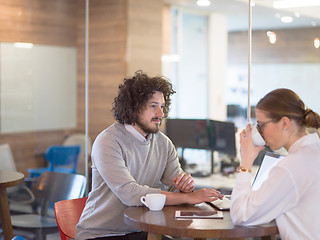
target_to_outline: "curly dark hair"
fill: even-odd
[[[132,124],[136,123],[137,116],[137,112],[146,106],[147,103],[151,98],[156,91],[162,92],[165,100],[165,105],[163,109],[164,117],[165,119],[168,115],[169,109],[171,102],[170,96],[176,92],[172,89],[172,85],[168,79],[162,76],[150,77],[145,73],[140,70],[134,73],[134,76],[131,78],[124,78],[123,83],[119,85],[119,89],[118,96],[114,100],[112,107],[113,116],[119,123],[126,124]]]

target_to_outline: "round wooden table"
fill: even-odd
[[[272,239],[276,233],[278,235],[278,229],[274,221],[268,224],[247,227],[245,226],[235,226],[232,222],[229,211],[223,211],[223,219],[199,219],[177,220],[175,217],[175,210],[214,210],[206,204],[201,204],[196,206],[189,205],[165,206],[162,211],[150,211],[145,207],[130,207],[125,210],[124,215],[126,224],[135,228],[149,233],[148,240],[153,239],[161,239],[161,235],[167,235],[177,237],[188,237],[196,239],[219,238],[230,239],[238,239],[252,237],[262,237],[262,239]]]
[[[11,222],[9,205],[8,204],[8,200],[6,188],[7,188],[18,185],[18,184],[23,183],[24,179],[24,174],[17,172],[12,171],[0,170],[0,215],[1,223],[3,231],[3,235],[5,240],[14,238],[13,237],[13,232]]]

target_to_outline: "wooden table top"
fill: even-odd
[[[4,170],[0,170],[0,188],[6,188],[18,185],[18,184],[23,183],[24,179],[24,174],[17,172]]]
[[[223,211],[223,219],[205,219],[177,220],[175,217],[175,210],[214,210],[206,204],[200,204],[198,205],[187,205],[165,206],[162,211],[150,211],[145,207],[130,207],[125,210],[124,215],[126,224],[143,231],[158,234],[164,234],[177,237],[204,238],[236,238],[259,237],[268,236],[278,234],[278,230],[275,221],[268,224],[247,227],[245,226],[235,226],[231,219],[229,211]]]

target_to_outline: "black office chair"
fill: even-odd
[[[82,175],[54,172],[44,172],[37,181],[33,184],[33,190],[36,197],[36,201],[40,203],[39,208],[39,214],[28,214],[12,215],[11,218],[13,228],[15,234],[15,230],[20,230],[18,234],[24,236],[24,231],[35,233],[35,240],[45,239],[46,235],[54,232],[58,232],[58,229],[54,215],[53,204],[58,201],[70,199],[80,198],[84,196],[86,185],[86,178]],[[30,237],[30,233],[26,235]]]

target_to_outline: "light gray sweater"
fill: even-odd
[[[146,142],[142,142],[125,129],[124,125],[119,123],[115,123],[98,135],[93,145],[92,152],[92,190],[89,194],[87,202],[77,227],[76,238],[80,240],[99,237],[126,234],[132,232],[139,231],[126,225],[124,221],[123,211],[129,206],[141,206],[140,197],[149,193],[158,193],[162,190],[158,187],[160,182],[166,186],[171,187],[173,183],[172,179],[178,176],[182,171],[175,148],[171,141],[164,134],[160,132],[153,134],[150,140]]]

